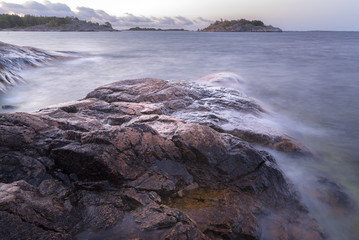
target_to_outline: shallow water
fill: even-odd
[[[281,166],[292,181],[299,185],[301,180],[317,172],[323,172],[344,186],[357,202],[359,198],[359,154],[357,150],[359,143],[359,44],[359,32],[295,32],[273,33],[209,33],[187,32],[122,32],[96,33],[0,32],[0,41],[13,44],[31,46],[56,51],[77,51],[79,57],[71,61],[55,62],[40,68],[25,70],[21,74],[26,83],[18,86],[5,94],[0,95],[0,105],[14,105],[16,109],[0,111],[34,111],[51,104],[82,98],[91,90],[104,84],[124,79],[150,77],[193,81],[211,73],[224,72],[232,72],[240,76],[237,83],[222,83],[223,86],[237,88],[254,98],[267,110],[284,131],[301,140],[320,156],[320,161],[291,159],[280,154],[276,156]],[[331,239],[356,239],[359,223],[355,216],[340,217],[331,215],[330,209],[323,210],[310,201],[305,199],[311,210],[331,234]]]

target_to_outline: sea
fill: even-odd
[[[180,32],[150,32],[122,31],[120,32],[0,32],[0,41],[11,44],[36,47],[51,51],[61,51],[74,57],[69,60],[52,62],[38,68],[27,68],[20,73],[25,82],[0,95],[0,105],[12,105],[14,109],[0,109],[1,113],[18,111],[33,112],[50,105],[83,98],[90,91],[102,85],[120,80],[150,77],[171,80],[196,81],[206,75],[220,73],[224,76],[236,76],[239,82],[223,86],[240,90],[260,104],[280,126],[289,135],[303,142],[316,155],[315,159],[295,157],[269,150],[276,158],[280,167],[295,187],[309,210],[324,228],[330,239],[359,239],[359,214],[358,210],[359,196],[359,32],[324,32],[240,33],[217,33],[184,31]],[[348,212],[331,208],[304,189],[311,184],[311,177],[319,174],[328,177],[332,186],[348,194],[353,201],[353,209]]]

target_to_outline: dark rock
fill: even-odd
[[[311,205],[315,206],[316,209],[320,209],[326,206],[333,214],[344,215],[349,215],[353,210],[355,208],[355,204],[343,186],[341,186],[333,180],[326,176],[319,175],[317,176],[310,176],[311,179],[307,179],[308,183],[304,184],[300,187],[303,191],[308,192],[308,197],[307,201],[309,201]]]
[[[1,151],[0,154],[0,181],[3,183],[11,183],[19,180],[23,180],[33,185],[37,186],[44,180],[50,176],[47,173],[46,168],[38,159],[34,158],[24,155],[19,152],[15,152],[9,151],[5,152]]]
[[[0,115],[0,230],[0,239],[18,239],[26,233],[27,239],[248,239],[303,239],[323,239],[324,235],[316,222],[310,215],[283,174],[278,168],[274,159],[266,152],[257,150],[245,140],[251,138],[250,142],[280,149],[274,146],[280,136],[292,145],[283,151],[302,151],[302,147],[293,140],[278,132],[262,131],[265,127],[247,129],[246,122],[261,118],[265,113],[260,107],[237,91],[202,86],[185,82],[171,82],[155,79],[138,79],[118,82],[96,89],[84,99],[44,109],[34,114],[19,113]],[[243,119],[236,124],[235,120],[225,117],[228,110]],[[250,131],[263,137],[247,137]]]
[[[0,235],[2,239],[22,239],[26,236],[27,239],[72,239],[71,234],[71,229],[75,224],[77,219],[72,215],[68,211],[59,200],[50,196],[43,196],[36,187],[30,185],[24,181],[21,180],[10,184],[2,184],[0,187],[0,222],[1,226]]]
[[[13,110],[17,108],[16,106],[12,105],[2,105],[2,109],[7,110]]]

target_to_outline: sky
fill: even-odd
[[[62,0],[40,1],[6,0],[0,3],[0,13],[26,14],[48,16],[75,16],[81,19],[102,23],[108,21],[117,29],[124,29],[137,26],[142,27],[183,28],[190,30],[195,30],[203,28],[216,20],[231,20],[244,18],[250,20],[261,20],[266,24],[281,28],[285,30],[326,30],[349,31],[359,31],[359,0],[115,0]]]

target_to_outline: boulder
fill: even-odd
[[[310,215],[290,183],[278,167],[274,158],[267,152],[255,149],[250,143],[260,144],[282,150],[280,141],[275,137],[280,137],[294,146],[283,150],[297,152],[305,150],[292,139],[261,126],[259,119],[266,115],[262,108],[237,91],[185,82],[168,81],[157,79],[137,79],[117,82],[97,89],[87,95],[84,99],[49,107],[33,114],[19,113],[0,115],[0,216],[0,239],[20,239],[25,233],[28,239],[304,239],[324,239],[325,235],[318,224]],[[240,133],[254,131],[263,137],[255,138]],[[231,111],[238,121],[224,117]]]

